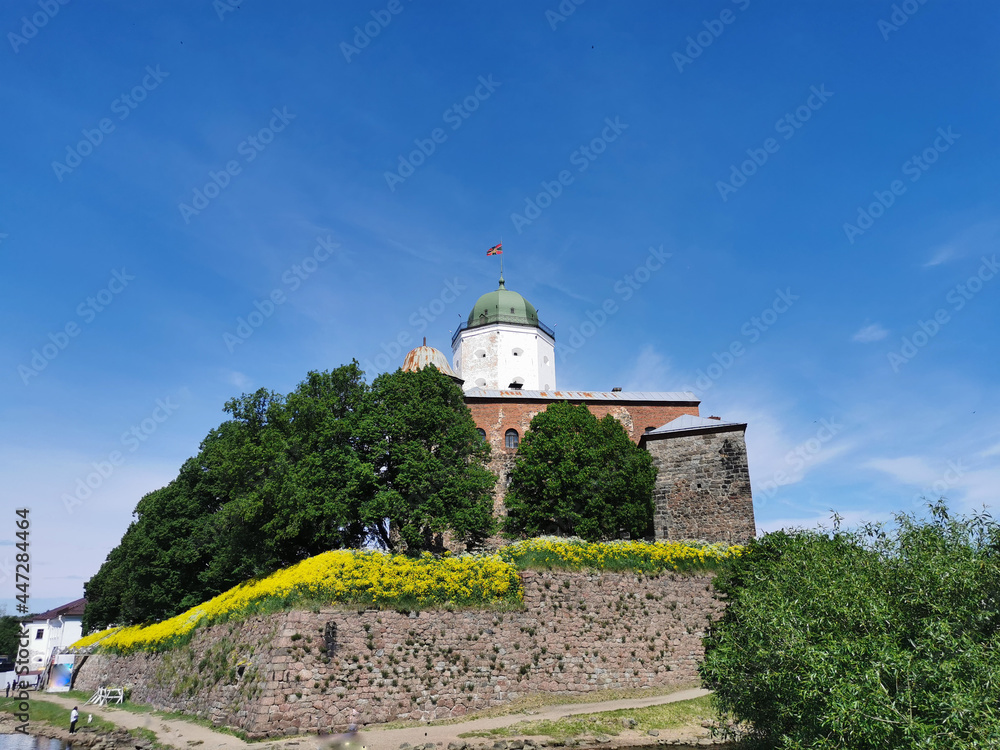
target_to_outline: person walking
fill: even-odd
[[[70,726],[69,733],[75,733],[75,727],[79,718],[79,714],[78,710],[75,705],[71,712],[70,717]]]

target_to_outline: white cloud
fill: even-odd
[[[937,249],[931,259],[924,263],[922,267],[931,267],[939,265],[951,259],[955,254],[956,249],[955,249],[954,245],[946,245]]]
[[[813,496],[818,488],[815,483],[804,489],[790,490],[792,486],[802,483],[811,473],[838,462],[858,448],[861,433],[852,419],[848,420],[832,411],[825,415],[812,414],[802,419],[797,409],[780,395],[752,390],[744,384],[737,390],[715,393],[711,410],[703,410],[703,414],[719,414],[725,421],[747,422],[746,443],[754,503],[758,513],[774,514],[776,506],[783,504],[799,508],[804,498]]]
[[[241,372],[235,371],[226,371],[224,375],[224,382],[225,382],[241,389],[245,389],[252,384],[252,380],[248,376]]]
[[[863,327],[852,336],[853,341],[864,343],[870,343],[884,339],[888,335],[889,331],[877,323],[874,323]]]
[[[647,344],[643,346],[630,369],[624,374],[623,391],[659,391],[664,389],[663,384],[669,381],[668,376],[670,369],[670,364],[668,359],[656,351],[655,347]]]
[[[933,483],[940,474],[923,459],[916,456],[905,456],[897,458],[875,458],[863,463],[864,467],[874,469],[888,474],[899,482],[903,484],[916,486]]]
[[[1000,443],[998,443],[977,454],[977,456],[983,458],[995,456],[1000,456]]]
[[[988,461],[986,465],[972,466],[962,459],[942,460],[938,459],[932,460],[916,456],[905,456],[897,458],[876,458],[866,462],[863,466],[887,473],[902,485],[919,488],[913,495],[914,506],[943,497],[959,512],[967,512],[996,506],[1000,500],[1000,466]],[[990,457],[999,454],[998,445],[977,455]]]
[[[757,523],[758,535],[765,533],[782,529],[804,529],[831,528],[833,524],[833,510],[800,517],[788,517],[764,520]],[[875,523],[887,522],[892,520],[892,515],[885,512],[876,512],[864,510],[839,511],[841,528],[846,529],[856,528],[870,522]]]

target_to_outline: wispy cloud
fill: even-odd
[[[797,517],[788,517],[764,520],[757,523],[758,534],[785,529],[804,529],[831,528],[833,524],[833,509],[829,511]],[[867,523],[879,523],[892,521],[892,514],[878,511],[860,510],[839,511],[841,527],[847,529],[860,527]]]
[[[929,260],[921,265],[925,268],[931,268],[959,258],[978,255],[982,253],[995,251],[997,240],[1000,235],[1000,221],[994,220],[988,220],[979,222],[959,231],[951,240],[935,249]]]
[[[241,389],[245,389],[252,384],[252,380],[244,373],[237,371],[226,371],[224,375],[224,381],[229,384]]]
[[[917,486],[933,482],[938,474],[925,459],[915,456],[904,456],[896,458],[873,458],[863,464],[864,467],[874,469],[890,475],[899,482],[903,484]]]
[[[979,457],[984,458],[994,456],[1000,456],[1000,443],[997,443],[981,452],[977,454]]]
[[[946,245],[937,249],[932,257],[922,265],[926,268],[941,265],[954,257],[956,250],[953,245]]]
[[[655,391],[664,390],[663,384],[671,381],[668,377],[670,366],[669,360],[663,355],[656,351],[654,346],[647,344],[641,348],[631,368],[625,373],[623,389],[627,391]]]
[[[861,343],[872,343],[884,339],[889,333],[889,331],[876,322],[863,327],[852,336],[852,340]]]

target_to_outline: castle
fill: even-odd
[[[347,723],[460,717],[471,711],[502,705],[533,692],[585,695],[605,690],[682,686],[697,680],[704,631],[726,606],[713,593],[711,572],[647,574],[633,572],[521,571],[525,609],[508,612],[446,608],[421,611],[341,607],[254,615],[241,622],[224,622],[198,629],[190,643],[161,653],[86,654],[77,668],[76,688],[88,691],[110,684],[131,686],[134,699],[165,709],[196,714],[218,725],[236,726],[255,740],[345,727]],[[691,392],[559,391],[556,384],[555,335],[520,294],[506,289],[502,276],[498,289],[482,296],[452,338],[453,360],[426,344],[408,352],[402,369],[412,372],[431,365],[459,382],[480,435],[493,446],[491,469],[499,476],[494,507],[499,514],[520,440],[535,414],[560,401],[586,405],[596,416],[613,415],[637,444],[648,450],[658,470],[654,494],[656,539],[696,539],[727,543],[747,541],[755,532],[743,424],[699,417],[699,400]],[[206,679],[202,666],[211,663],[221,676]]]
[[[556,388],[555,332],[539,320],[536,308],[520,294],[506,288],[502,272],[497,290],[482,295],[453,335],[451,364],[442,352],[425,344],[406,354],[402,369],[410,372],[431,365],[460,383],[480,435],[492,445],[491,470],[499,477],[495,497],[495,511],[500,514],[519,442],[535,415],[557,401],[584,404],[598,419],[609,413],[624,426],[631,439],[650,453],[658,471],[654,493],[654,531],[656,540],[699,539],[712,542],[741,543],[756,535],[745,439],[746,423],[723,422],[718,416],[700,417],[698,398],[691,392],[623,392],[619,387],[608,391],[561,391]]]

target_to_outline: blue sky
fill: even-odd
[[[834,508],[852,523],[920,509],[920,495],[944,495],[962,511],[994,503],[1000,479],[998,197],[998,8],[991,2],[841,2],[540,3],[316,2],[72,2],[12,0],[0,12],[3,194],[0,228],[3,324],[2,475],[6,521],[0,521],[1,599],[13,601],[14,506],[31,508],[32,610],[74,599],[127,527],[139,497],[165,484],[223,415],[225,400],[260,386],[287,393],[312,369],[329,369],[358,358],[371,375],[401,363],[400,339],[450,349],[450,333],[481,294],[495,288],[499,264],[484,251],[503,238],[506,282],[534,303],[562,347],[556,371],[560,388],[695,390],[704,413],[746,422],[757,519],[761,530],[818,523]]]

